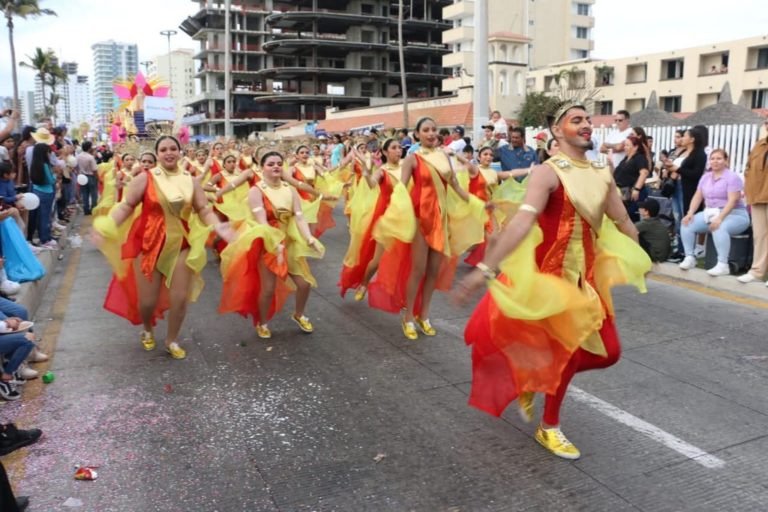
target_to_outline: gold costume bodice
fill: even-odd
[[[436,149],[421,147],[418,152],[422,159],[440,175],[443,180],[447,182],[450,181],[452,173],[451,163],[448,157],[443,151]]]
[[[184,219],[188,218],[192,210],[192,203],[194,192],[194,182],[190,173],[178,167],[175,171],[169,171],[160,167],[156,167],[150,172],[159,193],[163,196],[171,213],[176,216]]]
[[[294,214],[293,209],[293,194],[289,184],[282,182],[277,187],[273,187],[266,183],[266,181],[261,181],[257,185],[268,200],[272,207],[275,216],[279,223],[283,225],[287,224]]]
[[[492,187],[499,184],[498,175],[495,170],[489,167],[478,165],[478,169],[480,173],[483,177],[488,187]]]
[[[400,163],[396,164],[384,163],[381,168],[392,178],[397,182],[400,182],[402,178],[402,169]]]

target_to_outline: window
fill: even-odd
[[[590,8],[589,4],[579,3],[576,4],[577,10],[577,15],[584,16],[590,16]]]
[[[374,6],[370,4],[366,4],[365,3],[361,4],[361,12],[362,14],[366,14],[373,15],[374,13]]]
[[[373,43],[375,34],[373,31],[367,30],[362,30],[361,33],[361,42],[366,43]]]
[[[751,100],[751,108],[768,108],[768,89],[759,89],[752,91]]]
[[[375,84],[372,82],[362,82],[361,85],[361,96],[366,97],[373,97],[374,95],[374,88]]]
[[[499,94],[502,96],[508,96],[508,80],[506,71],[501,71],[499,75]]]
[[[374,57],[370,56],[361,56],[361,69],[370,70],[376,69],[375,68],[375,64]]]
[[[599,114],[602,115],[612,115],[613,113],[613,102],[611,101],[603,101],[599,102]]]
[[[499,51],[499,60],[503,62],[507,62],[509,61],[508,56],[508,52],[507,45],[504,44],[500,46]]]
[[[571,52],[571,59],[574,60],[580,59],[584,59],[588,58],[588,50],[572,49]]]
[[[576,38],[581,39],[588,39],[588,28],[584,27],[576,27]]]
[[[768,69],[768,48],[762,48],[758,50],[757,59],[757,69]]]
[[[681,112],[681,96],[669,96],[667,97],[662,97],[662,108],[667,112],[674,113]]]
[[[662,61],[662,79],[666,80],[679,79],[683,79],[683,73],[684,63],[683,59],[676,59],[672,60],[666,60]]]

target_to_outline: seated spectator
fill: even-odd
[[[4,314],[0,313],[0,355],[4,360],[0,377],[0,397],[9,401],[18,400],[21,396],[15,386],[23,381],[16,373],[18,369],[35,348],[33,341],[34,337],[32,333],[15,332],[20,326],[22,319],[18,317],[9,317]]]
[[[26,212],[21,203],[22,194],[17,194],[15,186],[16,173],[14,168],[10,163],[0,162],[0,211],[10,211],[9,215],[13,217],[22,232],[26,231],[26,221],[25,223]]]
[[[653,262],[662,262],[668,260],[671,250],[671,245],[670,232],[666,225],[659,219],[660,206],[659,202],[654,199],[648,199],[638,203],[638,208],[641,220],[635,224],[639,234],[639,242]]]
[[[680,264],[680,269],[687,270],[696,266],[696,259],[694,255],[696,235],[709,232],[712,237],[717,254],[717,264],[706,272],[712,276],[728,275],[730,271],[728,261],[732,236],[743,232],[750,226],[750,219],[741,196],[743,184],[740,178],[728,168],[728,155],[722,148],[711,151],[709,163],[712,172],[705,173],[700,180],[696,191],[691,201],[687,215],[683,218],[681,233],[686,256]],[[705,207],[703,211],[695,213],[703,202]]]

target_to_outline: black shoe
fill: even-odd
[[[0,456],[6,455],[20,448],[33,444],[39,439],[42,434],[41,429],[30,429],[26,430],[18,429],[14,424],[10,423],[0,427],[0,452]]]
[[[29,497],[25,496],[21,496],[16,498],[16,505],[18,512],[24,512],[28,507],[30,502]]]
[[[677,253],[672,255],[665,261],[672,263],[679,263],[683,261],[684,257],[684,255],[679,253]]]
[[[21,395],[16,389],[14,385],[9,382],[3,381],[0,380],[0,397],[6,400],[10,401],[14,401],[20,399]]]

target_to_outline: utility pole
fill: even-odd
[[[139,63],[143,66],[144,66],[144,74],[147,75],[148,75],[148,69],[149,65],[153,64],[153,61],[143,61]]]
[[[488,57],[488,7],[487,0],[474,0],[474,7],[474,78],[473,101],[473,141],[481,141],[483,133],[482,126],[487,121],[489,108]]]
[[[175,30],[164,30],[160,32],[160,34],[167,37],[168,59],[169,90],[169,96],[173,97],[173,80],[171,66],[172,61],[171,56],[171,37],[179,33]]]
[[[225,77],[224,92],[225,128],[224,132],[225,137],[230,137],[232,133],[230,111],[231,107],[230,88],[231,58],[231,50],[232,46],[231,37],[231,0],[225,0],[225,50],[224,71]]]

